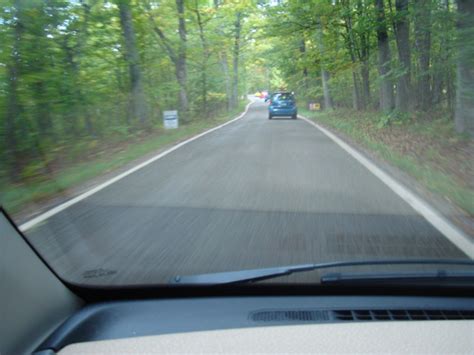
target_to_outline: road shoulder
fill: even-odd
[[[374,153],[344,134],[302,115],[298,116],[305,121],[331,138],[337,144],[368,169],[415,209],[421,214],[436,228],[470,257],[474,259],[474,239],[472,226],[465,222],[468,218],[465,213],[454,205],[448,203],[444,200],[430,192],[413,178],[407,174],[383,160]]]

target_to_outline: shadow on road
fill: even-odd
[[[75,279],[82,278],[84,272],[98,268],[117,271],[107,276],[87,280],[88,283],[125,284],[167,282],[171,276],[178,274],[192,274],[314,262],[371,258],[442,258],[462,258],[467,257],[444,237],[435,231],[421,216],[411,215],[317,213],[181,207],[111,206],[104,208],[84,205],[81,210],[75,209],[71,219],[53,218],[29,235],[30,239],[53,265],[56,270],[70,270],[62,277]],[[294,275],[299,282],[307,282],[314,278],[314,273]],[[104,223],[105,214],[122,218]]]

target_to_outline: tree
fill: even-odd
[[[399,59],[399,64],[401,73],[398,79],[396,101],[396,109],[399,111],[409,111],[411,107],[411,55],[409,35],[410,27],[408,9],[408,0],[396,0],[396,8],[397,12],[394,27],[395,34]]]
[[[320,60],[321,64],[321,79],[323,91],[324,103],[324,109],[333,109],[333,102],[329,85],[329,81],[330,75],[326,68],[326,65],[324,60],[325,54],[325,48],[323,35],[323,31],[321,23],[321,17],[318,22],[318,26],[316,30],[317,37],[317,41],[321,58]]]
[[[415,46],[417,51],[419,72],[418,75],[417,95],[418,101],[418,108],[425,111],[430,107],[431,103],[430,72],[430,59],[431,37],[431,16],[432,0],[419,0],[415,9],[415,20],[414,24],[415,30]]]
[[[146,124],[148,119],[147,114],[148,116],[146,101],[144,94],[141,70],[140,67],[140,59],[137,48],[135,33],[132,20],[132,15],[130,5],[130,0],[118,0],[118,4],[120,12],[120,22],[122,27],[126,51],[126,59],[129,67],[130,79],[130,105],[129,122],[132,122],[136,118],[142,126]]]
[[[199,1],[195,0],[193,12],[195,13],[196,17],[196,21],[198,26],[199,32],[199,36],[202,48],[202,60],[200,64],[201,70],[201,86],[202,106],[201,111],[206,115],[208,110],[207,104],[208,88],[207,78],[208,62],[210,58],[211,52],[210,54],[209,44],[206,38],[205,31],[205,22],[202,17],[199,6]]]
[[[357,54],[358,50],[355,37],[355,32],[353,28],[352,21],[352,10],[349,6],[351,1],[343,1],[344,9],[343,13],[344,25],[346,32],[346,45],[351,58],[352,66],[353,90],[353,107],[355,110],[359,110],[363,108],[363,101],[361,97],[360,79],[357,70],[357,57],[361,55]]]
[[[118,0],[112,1],[90,0],[64,1],[1,0],[3,5],[0,14],[0,132],[0,151],[0,181],[23,182],[27,179],[42,179],[50,167],[70,166],[111,144],[132,140],[138,134],[150,133],[161,126],[161,111],[178,107],[182,119],[201,120],[237,107],[242,94],[250,90],[287,88],[295,91],[300,101],[321,101],[324,108],[352,107],[362,111],[376,106],[387,114],[394,108],[408,112],[434,110],[439,116],[454,117],[458,132],[472,132],[473,62],[472,1],[462,0],[335,0],[300,0],[275,2],[242,0]],[[379,105],[372,105],[371,94],[380,90]]]
[[[387,29],[385,13],[383,0],[375,0],[376,12],[377,13],[376,20],[376,26],[378,50],[378,69],[380,77],[380,108],[385,112],[391,111],[394,107],[393,84],[388,76],[391,70],[390,61],[391,63],[391,57],[389,39]]]
[[[175,73],[179,88],[179,110],[182,115],[186,116],[189,110],[189,105],[187,87],[187,44],[186,46],[187,38],[184,9],[184,0],[176,0],[176,12],[178,19],[178,26],[179,42],[176,49],[173,47],[172,42],[168,37],[156,23],[153,18],[150,7],[148,7],[149,17],[155,32],[160,40],[160,44],[164,49],[175,66]],[[182,118],[186,120],[186,117]]]
[[[64,92],[63,95],[71,98],[71,109],[68,115],[70,124],[69,133],[74,136],[78,134],[77,120],[82,116],[84,120],[86,131],[89,135],[95,134],[90,113],[88,109],[84,91],[80,81],[80,75],[81,67],[80,58],[84,49],[84,45],[87,37],[87,30],[91,13],[91,5],[82,0],[80,1],[83,18],[78,25],[68,31],[64,37],[63,44],[63,49],[65,53],[66,61],[69,67],[70,75],[71,89],[72,93]],[[73,41],[73,44],[68,43]]]
[[[233,46],[232,56],[233,70],[232,82],[231,97],[231,109],[236,108],[238,104],[239,96],[239,59],[240,51],[241,31],[242,11],[237,11],[235,15]]]
[[[465,132],[474,137],[474,2],[469,0],[457,0],[459,16],[457,28],[459,32],[458,45],[457,72],[457,86],[456,97],[455,120],[455,127],[458,132]]]
[[[23,109],[19,99],[18,89],[21,72],[21,44],[24,26],[23,22],[22,5],[21,0],[15,0],[13,7],[14,14],[13,27],[13,42],[11,46],[11,59],[7,66],[8,83],[7,94],[7,99],[5,123],[5,129],[6,151],[8,162],[10,166],[10,178],[15,181],[18,180],[22,167],[22,160],[20,156],[19,148],[17,140],[17,122],[21,117]]]
[[[180,86],[180,94],[179,99],[180,103],[179,105],[182,113],[187,114],[189,105],[187,94],[187,76],[186,53],[186,45],[187,37],[185,21],[184,14],[184,0],[176,0],[176,5],[178,17],[178,28],[179,36],[180,40],[178,48],[178,55],[176,67],[177,75],[177,79]]]

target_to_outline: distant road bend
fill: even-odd
[[[175,274],[191,274],[359,258],[417,257],[430,258],[463,258],[467,256],[374,175],[320,131],[302,120],[280,119],[267,120],[266,104],[256,101],[242,119],[195,140],[58,213],[27,231],[30,240],[61,276],[72,281],[102,284],[136,284],[166,282]],[[303,273],[286,277],[293,281],[314,282],[316,273]]]

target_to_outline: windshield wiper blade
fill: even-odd
[[[470,282],[474,284],[474,271],[465,271],[437,270],[435,271],[405,272],[389,272],[355,273],[329,273],[321,276],[320,282],[323,284],[345,284],[352,283],[356,284],[367,283],[390,283],[392,284],[399,281],[404,283],[409,282],[415,282],[419,283],[434,282],[438,283],[444,281],[460,283]]]
[[[296,273],[336,267],[364,266],[383,265],[455,265],[474,266],[474,260],[468,259],[379,259],[373,260],[364,260],[342,261],[320,263],[295,265],[234,271],[202,274],[173,277],[170,281],[171,284],[188,285],[210,285],[227,284],[248,282],[259,281]]]

